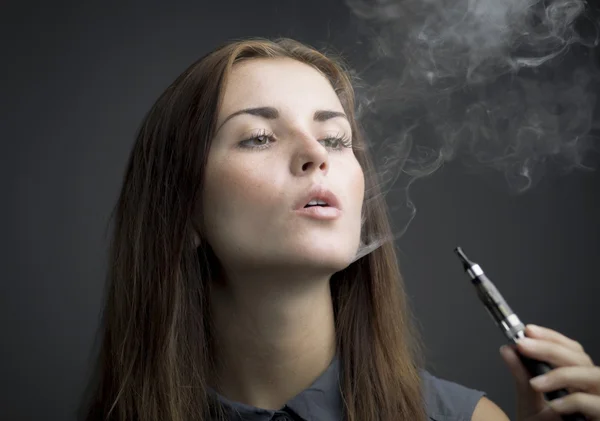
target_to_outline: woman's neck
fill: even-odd
[[[217,364],[214,383],[210,385],[221,394],[231,400],[266,409],[279,409],[289,400],[312,384],[316,378],[326,370],[336,353],[336,338],[332,301],[328,276],[317,280],[284,279],[268,282],[263,277],[259,283],[246,279],[240,282],[211,285],[210,303],[214,329],[216,360]]]

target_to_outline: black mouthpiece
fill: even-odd
[[[475,263],[471,261],[470,261],[461,248],[462,247],[458,247],[454,250],[457,255],[458,255],[460,259],[463,264],[465,271],[469,269],[473,266],[475,265]]]

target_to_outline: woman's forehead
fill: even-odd
[[[264,106],[271,106],[282,109],[289,108],[296,109],[305,107],[331,109],[338,109],[342,111],[340,102],[330,82],[317,70],[311,66],[292,59],[252,59],[234,65],[225,86],[221,110],[224,114],[237,111],[237,109]]]

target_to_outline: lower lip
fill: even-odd
[[[329,207],[313,206],[314,207],[302,208],[294,211],[301,215],[317,219],[326,220],[330,220],[337,219],[341,215],[341,211],[337,208],[333,207]]]

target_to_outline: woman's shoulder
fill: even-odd
[[[471,421],[474,410],[481,398],[485,396],[486,392],[475,389],[447,380],[435,376],[426,370],[422,369],[420,371],[423,387],[423,392],[427,414],[430,420],[439,421]]]

